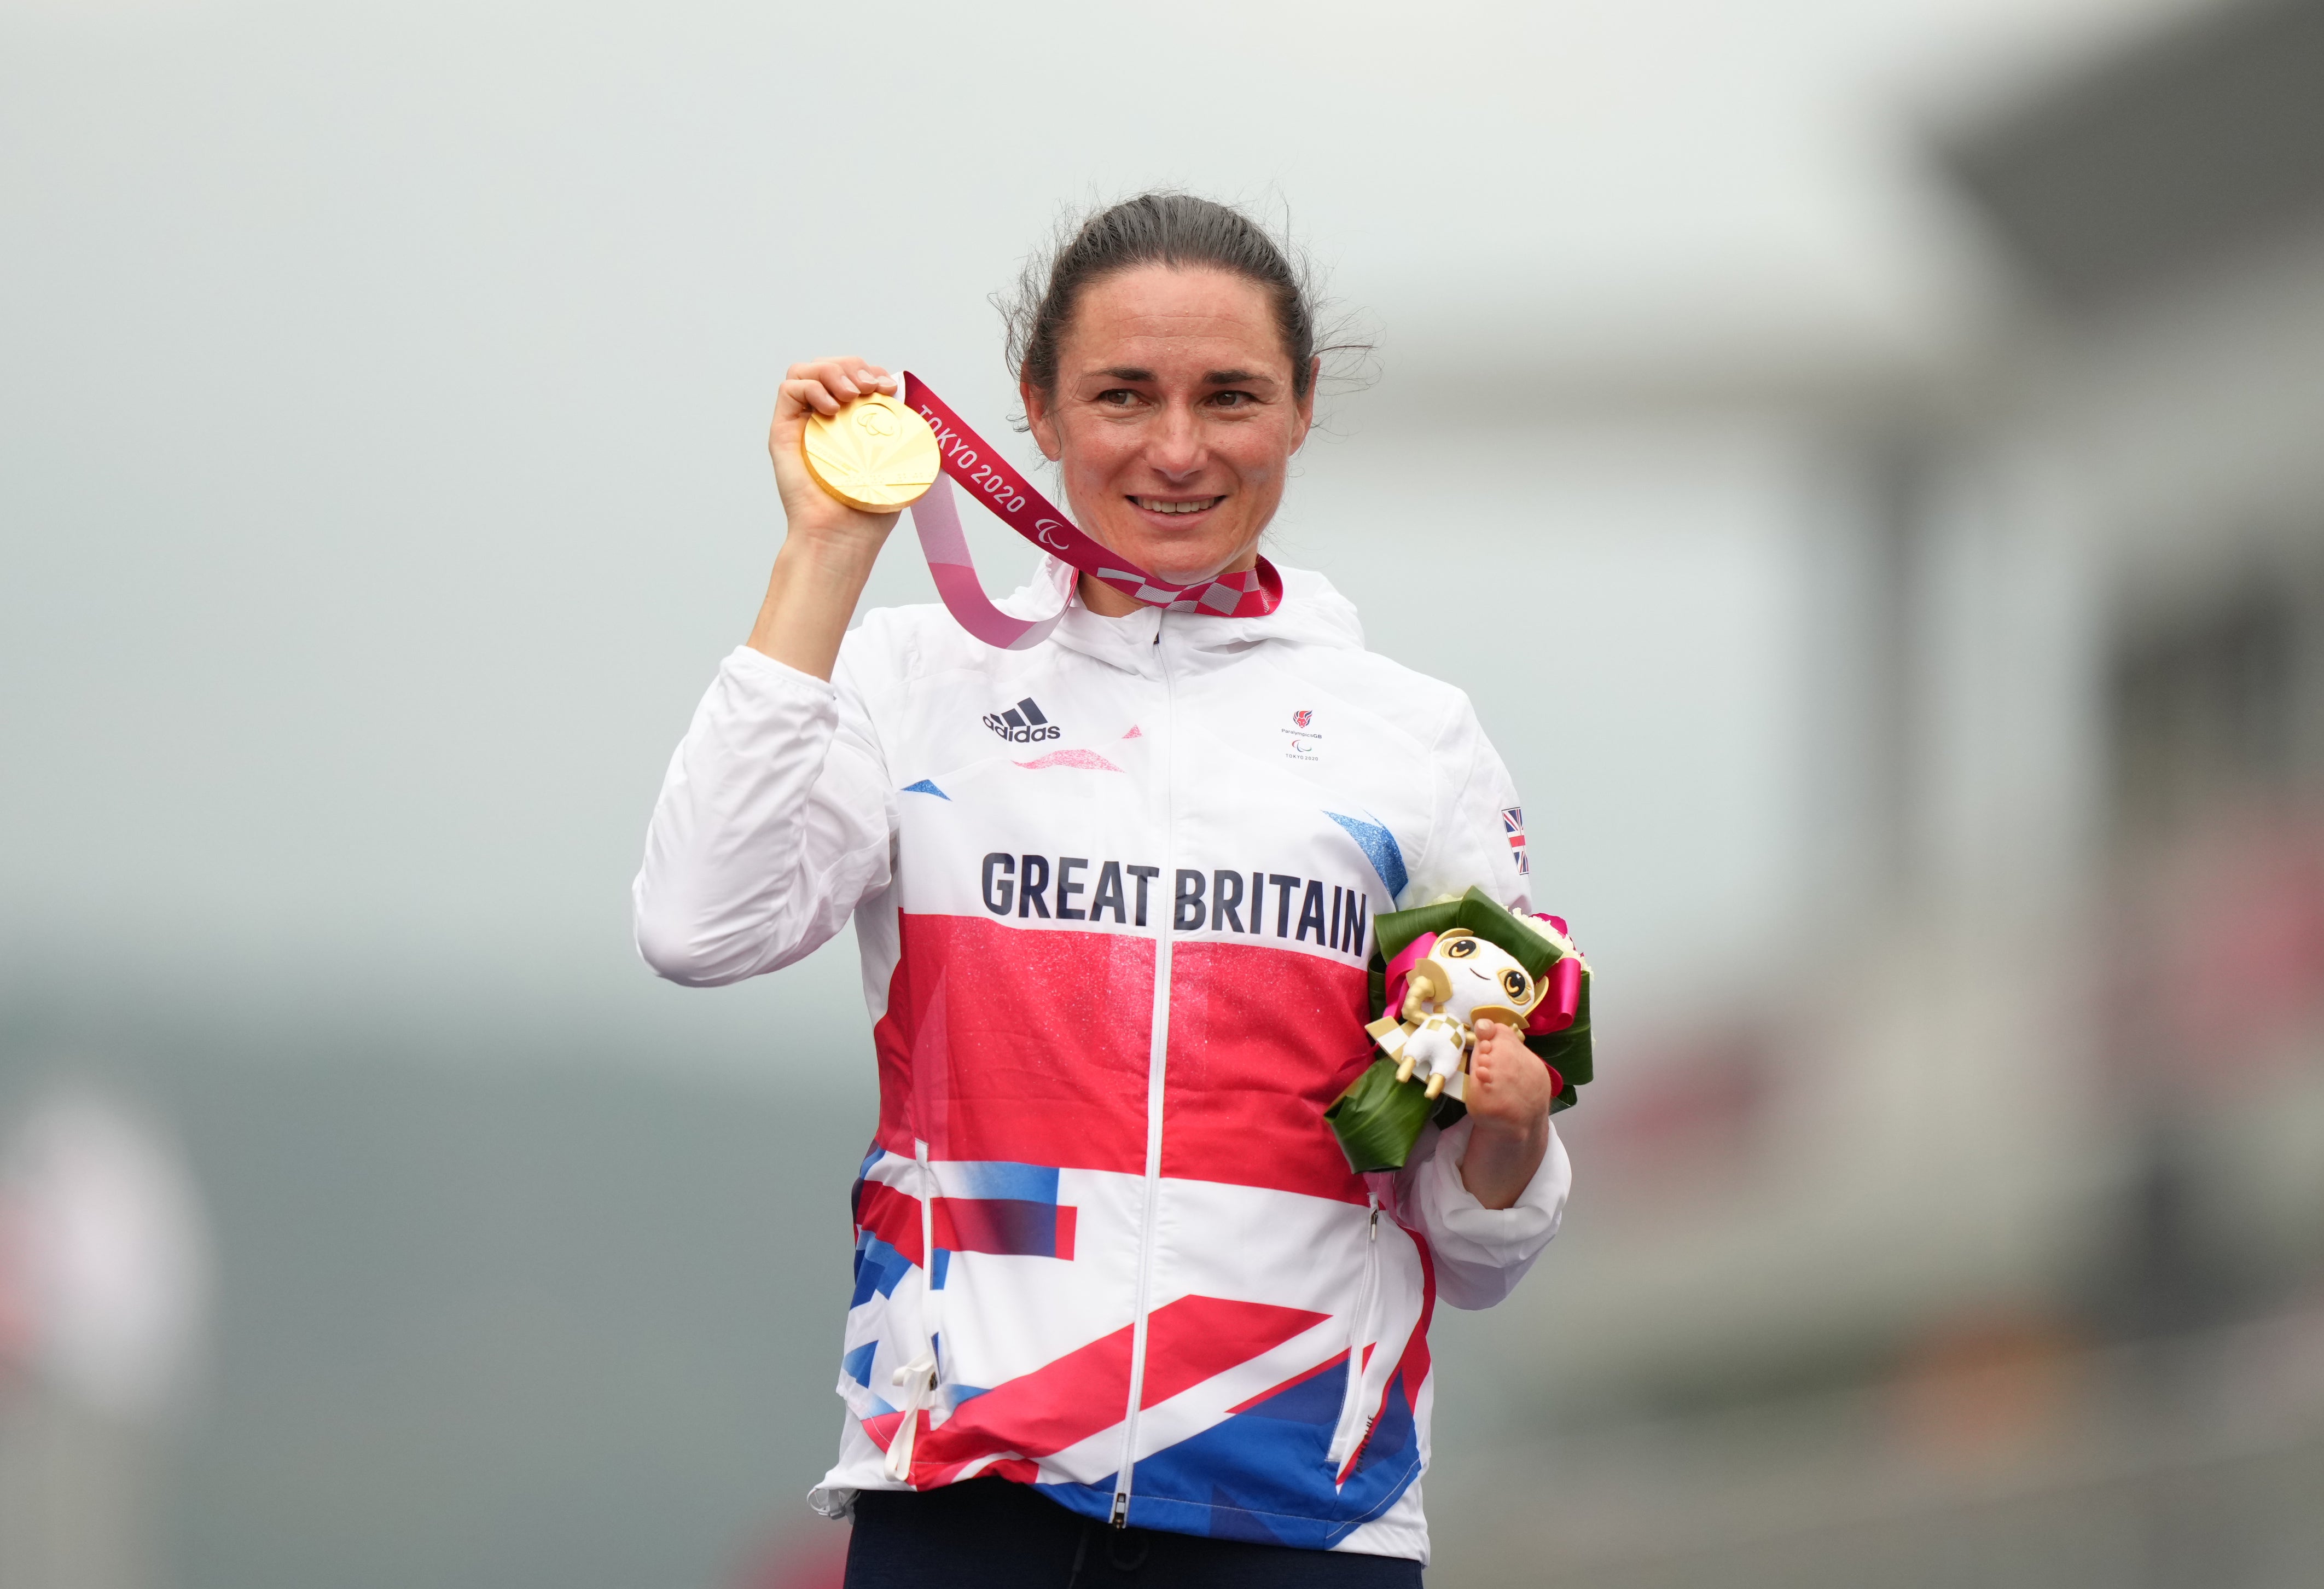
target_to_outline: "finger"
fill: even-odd
[[[794,365],[786,372],[786,383],[799,382],[816,384],[835,401],[835,407],[860,397],[871,385],[858,377],[873,368],[862,360],[852,356],[811,360]],[[818,411],[833,411],[818,407]]]
[[[792,368],[793,376],[820,380],[844,402],[867,392],[873,391],[893,393],[899,386],[896,378],[883,367],[853,356],[813,361]]]
[[[798,410],[809,410],[827,417],[836,413],[843,403],[858,394],[851,385],[843,395],[835,392],[834,387],[838,383],[809,378],[786,380],[779,389],[779,402],[788,402]]]
[[[786,381],[811,381],[823,383],[829,386],[835,386],[841,379],[848,376],[852,365],[860,365],[862,361],[849,358],[831,357],[803,361],[792,365],[785,373]]]

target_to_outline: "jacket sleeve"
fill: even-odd
[[[1467,1189],[1459,1173],[1474,1122],[1465,1117],[1444,1132],[1424,1139],[1400,1177],[1399,1205],[1428,1242],[1435,1258],[1439,1293],[1451,1306],[1472,1309],[1492,1307],[1508,1295],[1556,1233],[1570,1187],[1571,1165],[1553,1124],[1545,1158],[1520,1198],[1508,1210],[1488,1210]],[[1508,907],[1530,910],[1529,879],[1521,866],[1522,813],[1513,781],[1463,696],[1431,757],[1439,775],[1434,821],[1412,888],[1403,901],[1407,907],[1479,886]]]
[[[1397,904],[1409,909],[1442,897],[1461,895],[1472,886],[1480,887],[1505,905],[1530,911],[1529,876],[1523,870],[1522,813],[1513,780],[1486,735],[1466,696],[1459,695],[1428,757],[1434,779],[1430,825],[1422,853]]]
[[[1519,1199],[1508,1209],[1488,1210],[1462,1184],[1459,1166],[1468,1146],[1474,1122],[1465,1117],[1423,1146],[1399,1177],[1398,1199],[1406,1219],[1427,1240],[1435,1263],[1438,1295],[1452,1307],[1474,1310],[1496,1306],[1514,1289],[1554,1237],[1561,1222],[1571,1183],[1571,1164],[1553,1123],[1544,1159]]]
[[[642,958],[661,976],[689,986],[721,985],[790,965],[833,938],[862,901],[887,886],[890,872],[895,802],[880,747],[844,653],[829,684],[743,646],[726,657],[669,763],[649,827],[644,860],[632,889],[636,943]]]

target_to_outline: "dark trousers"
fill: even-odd
[[[986,1476],[923,1492],[865,1491],[858,1493],[844,1583],[847,1589],[1420,1589],[1421,1564],[1404,1558],[1294,1548],[1112,1526],[1073,1513],[1026,1485]]]

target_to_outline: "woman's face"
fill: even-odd
[[[1098,540],[1154,575],[1182,584],[1252,567],[1260,536],[1279,504],[1290,457],[1303,442],[1312,420],[1313,398],[1294,395],[1292,366],[1265,287],[1217,269],[1145,265],[1116,273],[1087,286],[1060,341],[1054,396],[1027,386],[1021,391],[1032,431],[1047,457],[1060,464],[1066,497],[1080,524]],[[1099,610],[1134,611],[1134,604],[1106,587],[1085,582],[1085,595]]]

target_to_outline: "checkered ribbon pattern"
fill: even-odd
[[[916,374],[906,371],[904,402],[928,421],[936,435],[944,473],[1025,538],[1082,573],[1100,580],[1142,603],[1173,612],[1234,617],[1259,616],[1273,612],[1281,601],[1282,581],[1276,568],[1262,557],[1253,569],[1190,585],[1176,585],[1137,568],[1080,530],[974,431]],[[946,579],[940,570],[939,587],[950,607],[957,576]],[[980,625],[963,618],[974,633]]]

